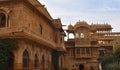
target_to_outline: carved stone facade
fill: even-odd
[[[17,42],[19,49],[14,51],[11,51],[10,56],[12,57],[8,60],[10,60],[8,70],[46,70],[55,70],[55,63],[53,59],[54,57],[53,56],[54,52],[53,54],[54,51],[60,52],[58,51],[63,51],[65,50],[64,45],[64,39],[65,34],[62,28],[61,20],[59,19],[53,19],[48,12],[45,7],[36,0],[1,0],[0,3],[0,38],[10,38]],[[61,62],[63,58],[61,54],[60,58],[58,55],[59,61],[60,62]],[[59,63],[61,67],[63,63]]]
[[[120,32],[112,32],[112,28],[111,25],[107,24],[93,24],[89,25],[87,22],[83,21],[78,21],[73,27],[71,24],[69,25],[67,30],[68,38],[66,42],[65,43],[66,48],[65,61],[65,68],[67,68],[69,70],[99,70],[100,63],[99,62],[104,56],[108,56],[112,54],[114,50],[114,48],[118,46],[119,44],[120,46]]]

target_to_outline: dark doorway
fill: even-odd
[[[35,70],[37,70],[38,66],[38,62],[39,62],[37,54],[35,55],[34,66]]]
[[[14,57],[13,53],[10,52],[9,54],[8,65],[8,69],[6,70],[13,70],[14,66]]]
[[[84,65],[82,64],[79,65],[79,70],[84,70]]]

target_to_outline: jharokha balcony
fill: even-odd
[[[4,27],[0,28],[0,37],[5,38],[3,37],[7,38],[5,37],[12,38],[26,38],[30,40],[32,40],[41,44],[45,44],[43,45],[48,46],[51,48],[55,49],[56,47],[56,43],[54,41],[47,39],[42,35],[41,35],[38,33],[37,33],[28,27],[24,27],[23,26],[19,27]]]

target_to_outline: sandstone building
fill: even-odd
[[[68,37],[67,41],[65,42],[66,50],[66,54],[63,56],[65,56],[64,60],[65,58],[65,68],[69,70],[99,70],[100,65],[99,62],[104,56],[108,56],[112,54],[114,49],[119,45],[120,45],[120,32],[112,32],[112,28],[111,25],[107,24],[93,24],[89,25],[87,22],[83,21],[78,21],[74,26],[70,24],[71,25],[68,25],[67,33]],[[72,38],[71,36],[72,34]]]
[[[10,52],[10,56],[8,64],[8,70],[46,70],[56,70],[56,65],[54,61],[54,59],[57,58],[53,56],[56,52],[63,51],[65,50],[64,45],[64,38],[65,34],[62,28],[61,20],[59,19],[53,19],[48,12],[45,7],[36,0],[0,0],[0,38],[10,38],[14,40],[18,44],[19,48],[18,50],[12,51]],[[62,61],[63,57],[62,56],[58,56],[59,62],[59,67],[62,68]]]
[[[50,15],[46,8],[42,4],[37,1],[39,0],[0,0],[0,38],[9,38],[14,40],[17,44],[19,48],[17,50],[11,51],[10,51],[9,55],[10,55],[8,63],[8,70],[66,70],[64,69],[73,70],[98,70],[99,66],[99,62],[104,56],[108,56],[112,54],[115,48],[119,45],[120,45],[120,33],[118,32],[112,32],[112,28],[111,25],[107,24],[93,24],[89,25],[87,22],[83,21],[78,21],[74,26],[70,24],[68,27],[67,32],[68,40],[64,41],[64,38],[65,34],[63,29],[62,28],[62,24],[60,19],[53,19]],[[71,35],[73,35],[72,37],[71,39]],[[65,42],[65,46],[64,43]]]

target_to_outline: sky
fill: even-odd
[[[89,24],[93,23],[96,24],[104,24],[108,23],[109,24],[113,27],[113,31],[116,32],[120,32],[120,0],[39,0],[41,4],[42,2],[43,6],[44,4],[50,14],[54,19],[59,18],[61,19],[63,25],[70,25],[68,24],[76,25],[74,24],[78,21],[85,21]]]

